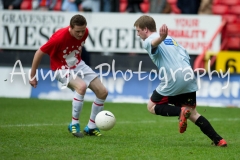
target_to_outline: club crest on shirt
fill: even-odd
[[[173,45],[178,46],[177,42],[175,40],[171,39],[165,39],[164,42],[165,45]]]
[[[78,62],[79,64],[78,54],[82,53],[79,50],[81,50],[81,46],[77,47],[79,46],[76,47],[79,49],[75,49],[75,47],[73,46],[71,47],[67,47],[63,52],[63,58],[65,59],[66,65],[67,66],[62,66],[62,69],[71,68],[77,66]]]

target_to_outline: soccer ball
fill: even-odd
[[[97,127],[101,130],[107,131],[113,128],[115,124],[116,120],[114,115],[110,111],[104,110],[100,112],[96,115],[95,122]]]

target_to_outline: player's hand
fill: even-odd
[[[160,29],[159,30],[160,36],[163,40],[164,39],[167,37],[168,33],[168,29],[166,25],[164,23]]]
[[[35,77],[33,80],[29,80],[29,84],[30,83],[32,87],[36,88],[37,86],[37,81]]]

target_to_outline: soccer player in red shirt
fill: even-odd
[[[51,70],[56,73],[56,79],[64,85],[74,91],[74,96],[72,102],[72,122],[69,124],[68,129],[74,136],[79,137],[83,137],[83,134],[80,130],[79,117],[83,106],[84,96],[88,87],[95,93],[96,97],[93,103],[89,121],[87,126],[84,129],[84,134],[89,135],[101,136],[100,130],[97,127],[95,123],[95,118],[98,113],[103,110],[103,105],[106,98],[108,94],[107,90],[101,82],[97,75],[81,58],[82,48],[88,35],[87,22],[85,18],[81,15],[77,14],[71,18],[70,22],[70,26],[60,29],[53,34],[47,42],[36,51],[32,64],[30,84],[35,88],[37,87],[37,81],[36,76],[37,69],[44,54],[48,54],[50,57],[50,62]]]

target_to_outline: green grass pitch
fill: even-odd
[[[0,159],[3,160],[96,160],[190,160],[236,160],[240,159],[240,108],[198,107],[198,111],[209,120],[217,132],[227,140],[228,144],[228,148],[222,148],[211,145],[211,141],[201,132],[199,128],[189,121],[187,131],[183,134],[178,133],[178,117],[163,117],[150,114],[146,108],[146,104],[109,103],[105,103],[105,109],[110,111],[116,116],[116,124],[112,130],[108,131],[102,131],[103,137],[92,137],[86,136],[83,138],[75,138],[67,131],[67,127],[71,119],[71,101],[44,100],[32,99],[26,99],[0,98]],[[82,131],[89,119],[91,106],[91,102],[85,102],[80,119],[81,126]]]

